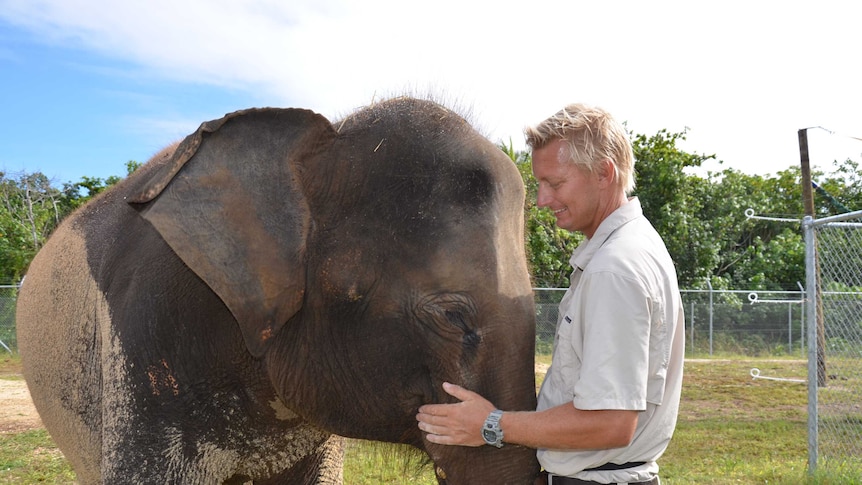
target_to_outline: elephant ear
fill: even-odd
[[[305,290],[307,236],[310,228],[310,214],[300,183],[301,164],[334,138],[335,134],[328,120],[312,111],[294,109],[251,109],[230,114],[221,119],[205,123],[179,145],[171,160],[151,171],[140,193],[128,201],[155,228],[174,251],[224,302],[238,322],[249,350],[257,358],[265,352],[268,342],[301,307]]]

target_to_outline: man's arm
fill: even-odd
[[[504,412],[500,424],[504,434],[504,442],[536,448],[573,450],[582,449],[607,449],[627,446],[632,440],[637,424],[638,412],[625,410],[603,410],[593,411],[579,410],[571,404],[565,404],[544,411],[524,412]],[[488,414],[495,409],[491,403],[478,394],[447,382],[443,387],[446,392],[462,402],[452,404],[425,405],[420,408],[417,417],[419,428],[427,433],[426,439],[432,443],[449,445],[478,446],[485,444],[481,434],[481,428]]]

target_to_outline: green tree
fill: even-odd
[[[143,166],[143,163],[135,161],[136,160],[130,160],[126,162],[126,163],[127,176],[130,175]],[[120,180],[117,176],[116,178],[116,183]]]
[[[833,214],[862,210],[862,173],[858,162],[848,159],[841,163],[837,161],[833,162],[834,171],[829,177],[821,176],[819,185],[824,190],[815,192],[815,200],[822,198],[831,208]]]
[[[737,173],[735,178],[727,174],[727,180],[739,179],[740,183],[721,194],[743,201],[745,206],[736,210],[748,210],[753,215],[780,220],[746,218],[737,222],[736,230],[725,237],[727,244],[723,247],[725,263],[716,273],[727,278],[734,287],[745,288],[796,291],[799,283],[805,282],[804,253],[804,242],[802,237],[801,222],[804,213],[801,184],[801,168],[791,167],[771,177],[745,175]]]
[[[65,183],[63,189],[63,200],[68,209],[67,213],[83,205],[94,197],[110,187],[120,182],[124,178],[117,176],[110,176],[104,179],[96,177],[82,176],[78,182],[73,182]],[[133,160],[128,160],[125,165],[128,177],[144,164]]]
[[[0,172],[0,282],[15,283],[24,275],[30,262],[52,232],[67,215],[123,178],[116,176],[101,178],[84,176],[77,182],[63,184],[62,190],[54,188],[48,178],[40,172],[29,174],[8,174]],[[131,174],[143,164],[130,160],[126,165],[127,174]]]
[[[685,140],[685,132],[671,133],[666,130],[661,130],[652,136],[640,135],[631,136],[635,160],[635,171],[636,187],[634,193],[640,200],[645,216],[653,225],[664,240],[676,264],[680,285],[687,287],[707,277],[717,261],[717,249],[707,241],[712,232],[708,222],[698,217],[698,212],[704,207],[703,193],[709,188],[701,179],[689,174],[686,170],[699,167],[705,161],[715,157],[688,153],[677,147],[678,141]]]
[[[0,280],[7,283],[19,281],[31,259],[42,245],[47,237],[59,223],[65,215],[60,191],[52,187],[47,177],[37,172],[32,174],[9,175],[0,172],[0,198],[3,202],[0,206],[0,266]]]
[[[791,167],[772,176],[748,175],[731,168],[698,176],[692,170],[715,156],[686,153],[676,145],[685,138],[685,133],[672,133],[662,130],[652,136],[631,135],[636,161],[636,194],[640,199],[646,216],[664,239],[677,266],[681,288],[704,288],[708,279],[714,288],[738,288],[772,290],[798,290],[797,282],[804,282],[804,244],[801,231],[803,208],[800,168]],[[527,252],[535,286],[566,287],[571,269],[568,263],[570,254],[583,237],[557,228],[551,212],[536,207],[537,184],[532,175],[530,154],[513,150],[511,143],[500,147],[513,161],[521,173],[527,192],[525,207]],[[815,206],[819,217],[836,213],[838,206],[855,209],[862,198],[862,176],[855,161],[846,160],[828,177],[816,170],[812,175],[831,198],[820,192],[815,194]],[[748,213],[769,218],[750,218]]]

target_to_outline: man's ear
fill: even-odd
[[[617,168],[612,159],[603,159],[599,165],[598,169],[596,171],[596,178],[601,188],[606,188],[615,184],[618,176],[617,172]]]

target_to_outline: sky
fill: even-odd
[[[633,133],[652,135],[663,129],[687,134],[679,147],[691,153],[715,155],[701,170],[715,172],[728,168],[764,177],[800,164],[798,131],[807,132],[812,168],[829,172],[835,160],[862,160],[862,96],[859,76],[861,3],[841,0],[723,1],[436,0],[432,2],[321,0],[0,0],[0,170],[7,174],[42,172],[58,185],[88,177],[125,176],[127,160],[144,162],[166,145],[195,131],[201,123],[240,109],[267,106],[309,108],[334,121],[369,103],[404,94],[434,97],[465,114],[487,138],[523,149],[523,127],[538,123],[569,103],[581,102],[606,108]]]

